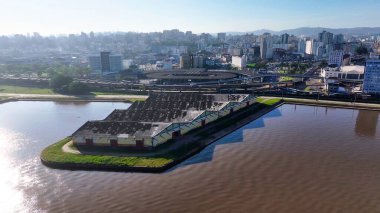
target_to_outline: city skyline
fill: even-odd
[[[38,32],[43,35],[78,33],[83,32],[114,32],[118,31],[149,32],[157,32],[167,29],[179,29],[184,32],[188,30],[198,33],[206,32],[210,33],[225,32],[244,32],[265,29],[277,31],[301,27],[347,28],[356,27],[378,27],[376,21],[379,17],[377,10],[380,6],[380,1],[370,0],[362,0],[359,11],[357,2],[351,1],[296,1],[286,0],[278,2],[273,0],[265,1],[261,0],[253,1],[244,0],[230,1],[202,1],[198,0],[192,1],[173,1],[133,0],[127,1],[115,0],[106,5],[101,1],[93,0],[54,2],[46,0],[36,0],[24,2],[20,0],[0,2],[0,12],[2,19],[0,26],[0,35],[23,34]]]

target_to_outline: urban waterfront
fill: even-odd
[[[130,104],[120,103],[14,102],[0,104],[0,168],[4,172],[0,179],[0,208],[8,212],[22,211],[61,212],[102,212],[106,211],[119,212],[245,212],[375,212],[380,211],[380,185],[380,137],[379,112],[293,105],[287,104],[280,107],[216,142],[191,158],[167,172],[159,174],[72,171],[56,170],[45,167],[40,163],[39,154],[43,148],[70,134],[87,120],[102,119],[114,109],[126,108]]]

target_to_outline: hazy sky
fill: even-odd
[[[183,31],[190,30],[196,33],[207,32],[240,31],[248,31],[260,29],[267,29],[278,30],[308,26],[313,27],[330,27],[334,28],[363,26],[368,27],[379,27],[380,13],[380,0],[241,0],[0,0],[0,34],[9,34],[35,32],[39,32],[44,35],[51,34],[88,32],[93,31],[97,32],[110,31],[133,31],[140,32],[161,31],[165,29],[179,29]]]

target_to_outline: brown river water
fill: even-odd
[[[152,174],[82,171],[70,171],[50,169],[40,164],[39,154],[44,147],[70,134],[87,120],[102,119],[116,108],[126,108],[130,104],[120,103],[76,103],[44,102],[12,102],[0,105],[0,212],[170,212],[380,212],[380,135],[379,112],[306,106],[284,105],[219,140],[188,160],[162,174]]]

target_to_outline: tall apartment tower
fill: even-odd
[[[284,44],[288,44],[289,42],[289,34],[285,33],[286,34],[281,35],[281,43]]]
[[[328,45],[333,44],[334,39],[333,41],[334,36],[333,38],[333,33],[327,32],[328,31],[324,31],[318,34],[318,41],[323,43],[323,45]]]
[[[273,57],[273,43],[271,35],[268,33],[266,33],[262,35],[260,43],[260,57],[263,59],[268,59]]]
[[[298,42],[298,52],[301,53],[305,53],[306,51],[306,41],[304,39],[300,39]]]

